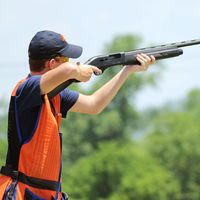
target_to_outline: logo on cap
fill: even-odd
[[[61,33],[60,36],[61,40],[66,42],[65,38]]]

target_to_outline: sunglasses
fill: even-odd
[[[63,62],[61,63],[69,62],[69,58],[64,56],[56,56],[58,57],[54,58],[57,62]]]
[[[63,57],[60,57],[63,62],[69,62],[69,58],[67,57],[61,56]]]

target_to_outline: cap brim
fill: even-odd
[[[61,52],[61,55],[71,58],[76,58],[80,57],[83,51],[82,47],[76,45],[70,44],[68,43],[66,47],[59,52],[60,54]]]

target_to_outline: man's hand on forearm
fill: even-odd
[[[142,64],[138,65],[127,65],[126,67],[129,72],[130,73],[144,71],[146,71],[150,65],[155,64],[155,57],[153,56],[148,56],[145,54],[138,54],[136,58],[137,58],[137,60]]]

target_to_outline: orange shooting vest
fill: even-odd
[[[59,128],[61,119],[60,108],[60,95],[55,96],[50,102],[46,94],[44,97],[44,101],[41,107],[33,134],[31,136],[27,141],[24,141],[20,132],[19,121],[16,103],[16,92],[21,83],[22,83],[27,79],[24,79],[18,83],[12,93],[9,110],[8,137],[8,151],[7,155],[6,166],[1,168],[0,183],[0,199],[7,200],[7,199],[20,200],[50,200],[54,199],[63,200],[61,192],[61,158],[61,136],[59,132]]]

